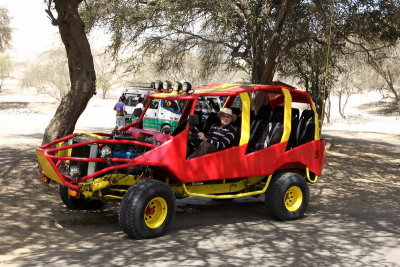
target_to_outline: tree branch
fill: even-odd
[[[271,10],[272,5],[270,3],[268,0],[264,0],[264,1],[261,8],[261,15],[265,17],[268,17]]]
[[[51,11],[51,5],[53,1],[54,0],[48,0],[47,3],[48,3],[47,5],[47,9],[45,9],[45,11],[48,15],[48,17],[50,20],[53,26],[57,26],[59,25],[59,21],[56,19]]]
[[[181,34],[183,34],[191,36],[197,39],[199,39],[208,43],[217,44],[223,45],[233,50],[235,49],[235,47],[223,41],[219,40],[212,40],[200,35],[190,32],[182,30],[177,29],[173,29],[176,33]]]

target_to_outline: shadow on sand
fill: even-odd
[[[146,240],[133,240],[124,235],[119,228],[117,215],[119,207],[109,204],[103,210],[94,212],[70,211],[64,208],[58,198],[56,185],[45,186],[38,181],[33,152],[22,148],[8,147],[2,148],[0,156],[1,176],[0,212],[3,216],[1,229],[2,243],[0,247],[1,255],[9,255],[1,263],[15,263],[20,266],[53,265],[99,266],[138,265],[239,265],[312,266],[334,265],[343,266],[391,266],[395,264],[389,252],[400,247],[400,218],[398,210],[400,201],[400,186],[398,179],[400,164],[399,146],[385,140],[385,135],[376,135],[382,139],[373,141],[347,138],[335,135],[324,135],[334,145],[328,156],[328,161],[321,180],[314,185],[310,185],[311,197],[308,211],[302,220],[283,222],[277,221],[266,215],[262,197],[222,202],[192,198],[178,201],[176,217],[167,235],[159,238]]]

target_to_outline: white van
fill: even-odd
[[[161,99],[153,99],[143,118],[143,129],[158,131],[168,134],[172,132],[176,128],[183,110],[186,103],[185,101],[176,101]]]

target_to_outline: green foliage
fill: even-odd
[[[281,49],[280,62],[278,68],[279,72],[285,76],[297,78],[300,84],[304,86],[307,91],[311,93],[321,116],[324,103],[340,74],[345,74],[350,70],[345,66],[352,65],[352,61],[362,57],[372,58],[378,55],[384,58],[390,55],[385,47],[394,47],[400,36],[399,20],[400,16],[400,3],[396,1],[357,0],[359,1],[336,0],[338,1],[299,1],[295,3],[288,18],[284,34],[286,37]],[[329,41],[331,54],[327,55]],[[347,92],[339,91],[342,95]]]
[[[61,48],[56,49],[45,52],[40,55],[35,62],[30,64],[25,72],[21,81],[21,86],[26,87],[33,87],[38,91],[36,92],[46,94],[59,101],[67,94],[70,89],[70,80],[68,68],[67,58],[65,54],[65,50]]]
[[[400,113],[400,69],[399,65],[400,61],[400,49],[398,46],[397,49],[390,50],[392,56],[387,58],[373,59],[375,60],[369,59],[368,63],[378,75],[381,79],[381,83],[379,87],[382,95],[386,98],[391,98],[396,105],[399,113]]]
[[[82,10],[88,29],[99,27],[108,29],[112,36],[112,47],[116,52],[122,47],[131,49],[134,67],[143,66],[144,60],[154,63],[154,68],[159,72],[163,73],[169,70],[180,71],[188,68],[184,63],[194,55],[199,63],[199,72],[201,77],[208,77],[217,69],[223,67],[230,71],[241,70],[247,73],[251,82],[260,82],[269,55],[271,36],[276,26],[279,8],[283,1],[263,0],[190,0],[174,1],[170,0],[148,1],[136,0],[126,1],[88,0]],[[396,0],[337,0],[333,1],[317,0],[288,1],[292,5],[282,32],[279,47],[278,63],[275,70],[284,76],[296,78],[314,98],[320,115],[327,97],[335,81],[335,76],[342,71],[343,61],[361,53],[368,57],[372,57],[384,48],[394,46],[400,35],[400,2]],[[327,55],[329,42],[331,54]],[[388,54],[380,53],[384,57]]]
[[[83,16],[89,29],[96,26],[107,28],[112,35],[112,48],[116,51],[125,45],[133,50],[131,61],[140,66],[144,59],[149,60],[154,59],[154,65],[156,70],[161,73],[171,69],[180,70],[188,67],[182,64],[195,53],[198,59],[201,77],[206,77],[222,66],[226,66],[232,70],[244,70],[250,74],[254,60],[263,66],[265,59],[265,52],[276,15],[277,4],[273,1],[230,1],[226,0],[214,1],[197,0],[174,1],[170,0],[152,1],[103,1],[93,0],[87,1],[87,5],[83,12]],[[246,3],[241,7],[240,2]]]
[[[105,99],[108,93],[111,89],[113,84],[117,83],[119,77],[116,75],[117,67],[112,64],[112,60],[109,54],[105,53],[101,54],[94,54],[94,63],[96,74],[96,86],[97,90],[101,92],[103,100]]]

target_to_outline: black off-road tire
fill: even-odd
[[[150,179],[148,180],[142,180],[130,187],[123,197],[119,212],[119,223],[123,231],[130,237],[137,239],[154,238],[165,234],[175,215],[175,195],[169,186],[164,183],[157,180]]]
[[[161,129],[160,132],[164,134],[172,134],[172,130],[171,126],[167,124],[168,125],[164,125]]]
[[[299,174],[292,172],[282,172],[273,177],[265,196],[265,202],[267,209],[275,219],[283,221],[299,219],[303,216],[308,206],[309,198],[310,194],[306,180]]]
[[[59,189],[59,193],[62,201],[66,206],[68,208],[72,210],[93,210],[100,209],[104,204],[104,203],[98,200],[89,201],[82,198],[75,198],[68,195],[68,188],[60,185]]]

